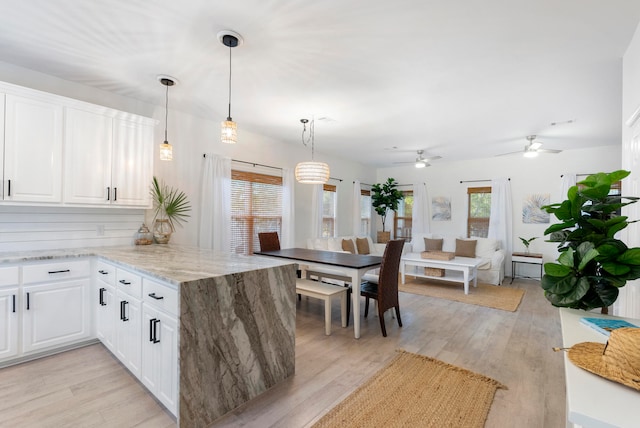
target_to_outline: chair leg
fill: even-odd
[[[369,304],[369,297],[366,297],[365,304],[365,308],[364,317],[366,318],[368,316]]]
[[[298,296],[298,301],[301,301],[301,294],[296,295]]]
[[[347,290],[346,295],[347,300],[346,305],[347,305],[346,312],[346,327],[350,326],[349,325],[350,314],[351,308],[351,303],[352,295],[351,297],[352,292],[351,287],[348,287]]]
[[[380,311],[379,310],[379,314],[380,324],[381,328],[383,337],[387,337],[387,335],[384,317],[384,312]]]
[[[397,320],[400,327],[402,327],[402,323],[400,314],[399,305],[397,306],[395,306],[395,311]]]

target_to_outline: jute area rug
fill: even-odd
[[[443,362],[438,360],[400,350],[393,360],[314,424],[312,428],[365,427],[483,427],[490,409],[497,388],[507,388],[495,380]]]
[[[514,312],[516,311],[526,290],[507,287],[490,285],[478,283],[478,287],[469,286],[469,295],[464,295],[463,284],[459,283],[432,280],[420,278],[410,279],[407,277],[404,286],[399,280],[399,291],[439,298]]]

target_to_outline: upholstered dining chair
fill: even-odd
[[[383,255],[377,284],[373,282],[366,281],[362,282],[360,289],[360,295],[366,297],[364,317],[368,317],[369,299],[375,299],[377,303],[378,314],[383,337],[387,336],[386,328],[384,318],[384,314],[388,309],[395,308],[395,313],[400,327],[402,327],[402,323],[400,314],[398,292],[398,283],[399,265],[405,241],[401,239],[389,241],[386,246]]]
[[[273,251],[281,249],[278,234],[277,232],[262,232],[258,234],[259,241],[260,247],[260,251]]]

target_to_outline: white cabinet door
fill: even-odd
[[[116,298],[116,293],[114,287],[98,279],[97,284],[97,300],[94,304],[94,308],[96,312],[96,334],[98,339],[110,350],[115,353],[116,351],[116,346],[115,342],[116,334],[115,330],[118,311],[118,304]]]
[[[90,320],[89,301],[88,297],[90,280],[88,278],[69,281],[29,286],[24,286],[21,300],[23,319],[23,352],[26,353],[55,347],[86,338],[90,337]]]
[[[175,415],[177,411],[178,381],[178,332],[176,319],[146,304],[143,304],[142,371],[141,380],[146,387]]]
[[[11,358],[18,354],[18,304],[18,287],[14,288],[0,288],[0,360]]]
[[[61,105],[42,99],[6,94],[5,99],[4,162],[3,193],[5,201],[21,202],[58,203],[62,201],[62,153],[63,131],[63,109]]]
[[[127,206],[150,207],[149,189],[151,184],[152,176],[153,148],[153,128],[147,125],[119,119],[114,119],[114,139],[112,173],[112,178],[111,182],[114,189],[114,197],[112,202],[117,205]]]
[[[67,107],[65,113],[65,174],[64,202],[78,204],[104,205],[110,203],[113,197],[111,182],[113,119],[101,114]]]
[[[141,331],[142,327],[141,310],[141,301],[117,289],[116,293],[118,305],[117,308],[118,318],[116,321],[116,355],[120,360],[136,377],[140,378],[141,352]]]

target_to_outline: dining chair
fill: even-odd
[[[398,283],[399,265],[404,245],[404,239],[390,240],[386,246],[383,255],[377,284],[373,282],[367,281],[362,282],[360,288],[360,295],[366,297],[364,317],[368,317],[369,299],[375,299],[377,303],[378,314],[383,337],[387,336],[386,328],[384,318],[384,314],[388,309],[395,308],[395,312],[400,328],[402,324],[400,313],[398,294]]]
[[[277,232],[262,232],[258,234],[259,241],[260,247],[260,251],[273,251],[281,249],[278,234]]]

